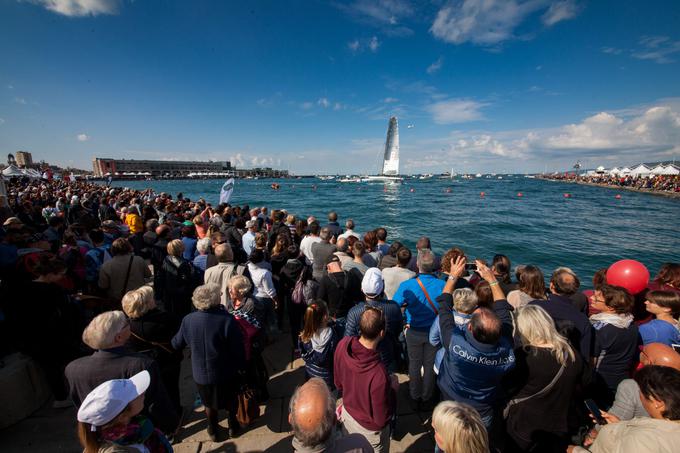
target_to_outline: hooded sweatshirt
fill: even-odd
[[[379,352],[364,347],[356,337],[344,337],[339,343],[336,350],[334,360],[334,375],[335,385],[343,395],[343,406],[362,427],[372,431],[382,430],[389,422],[394,412],[395,395],[391,388],[390,379],[385,366],[381,361]]]

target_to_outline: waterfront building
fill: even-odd
[[[18,151],[15,156],[17,165],[20,167],[27,168],[31,167],[33,164],[32,155],[30,152],[22,151]]]
[[[161,177],[165,176],[172,177],[180,177],[187,176],[192,173],[220,173],[232,171],[231,163],[228,161],[187,161],[153,160],[119,159],[105,158],[94,158],[93,163],[94,177],[117,176],[138,176]]]

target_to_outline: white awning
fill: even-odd
[[[680,167],[679,167],[675,165],[668,165],[664,167],[663,174],[664,175],[680,175]]]
[[[642,176],[647,175],[651,173],[651,170],[646,165],[642,164],[640,164],[631,170],[630,174],[633,176]]]
[[[659,175],[663,174],[664,168],[666,168],[662,165],[658,165],[652,169],[651,172],[651,173],[655,175]]]

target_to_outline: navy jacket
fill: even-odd
[[[385,336],[378,346],[378,351],[381,357],[381,360],[389,370],[391,366],[396,364],[396,360],[398,353],[399,344],[398,339],[403,327],[403,320],[401,311],[398,305],[392,301],[373,301],[369,302],[361,302],[350,309],[346,317],[345,336],[360,337],[359,325],[361,316],[365,310],[366,305],[371,305],[383,311],[385,316],[386,326]]]
[[[512,319],[511,315],[512,307],[504,300],[494,302],[493,309],[503,323],[502,336],[499,342],[494,345],[478,342],[466,327],[460,328],[455,325],[453,314],[453,302],[451,294],[443,293],[437,299],[439,306],[439,316],[442,344],[449,345],[439,371],[438,383],[443,399],[463,402],[471,405],[484,417],[492,416],[494,406],[500,395],[499,388],[503,376],[515,366],[515,359],[511,334]]]
[[[225,311],[222,305],[203,311],[196,311],[183,318],[179,331],[172,340],[172,347],[181,351],[187,344],[191,350],[192,372],[194,381],[198,384],[205,385],[229,382],[236,375],[238,371],[244,369],[245,355],[243,336],[239,327],[233,316]]]
[[[552,294],[550,294],[547,300],[535,300],[529,303],[537,305],[544,309],[552,317],[555,322],[557,330],[568,339],[574,349],[579,351],[584,360],[588,362],[592,354],[593,345],[594,339],[593,328],[587,316],[576,308],[569,297]]]
[[[327,341],[323,346],[322,350],[315,350],[313,341],[303,342],[301,338],[298,338],[298,346],[301,351],[301,356],[305,363],[305,369],[307,377],[311,378],[316,377],[323,379],[332,391],[335,389],[333,374],[333,360],[336,347],[342,336],[342,332],[338,331],[337,325],[332,324],[328,326],[332,331]]]

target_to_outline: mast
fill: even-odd
[[[399,144],[398,123],[396,117],[391,117],[389,121],[384,154],[382,171],[381,175],[399,175]]]

